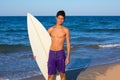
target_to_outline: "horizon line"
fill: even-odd
[[[120,15],[65,15],[68,16],[120,16]],[[25,15],[0,15],[0,17],[4,17],[7,16],[5,17],[9,16],[8,17],[12,16],[10,17],[15,16],[27,16],[27,14]],[[32,15],[35,16],[57,16],[55,15]]]

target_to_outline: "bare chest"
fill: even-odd
[[[63,29],[56,29],[51,32],[51,37],[58,37],[56,38],[61,37],[65,37],[66,34],[65,33]]]

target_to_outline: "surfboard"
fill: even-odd
[[[43,75],[46,80],[48,80],[48,71],[47,67],[48,57],[49,52],[51,43],[51,38],[49,34],[45,28],[40,22],[41,21],[39,21],[33,16],[29,13],[27,15],[27,19],[28,33],[30,43],[33,53],[33,54],[35,57],[35,59],[39,68]],[[60,80],[60,75],[57,75],[55,79],[56,80]]]

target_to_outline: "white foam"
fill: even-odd
[[[9,80],[11,79],[0,78],[0,80]]]
[[[107,44],[103,45],[99,45],[99,47],[104,48],[114,48],[115,47],[120,48],[120,44]]]

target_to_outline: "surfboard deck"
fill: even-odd
[[[51,43],[51,38],[49,34],[43,25],[33,16],[29,13],[28,12],[27,17],[28,32],[28,34],[29,38],[31,47],[33,52],[33,54],[35,57],[35,59],[39,68],[41,71],[45,79],[48,80],[48,71],[47,67],[48,57],[49,52]],[[55,79],[56,80],[60,80],[60,75],[58,74]]]

